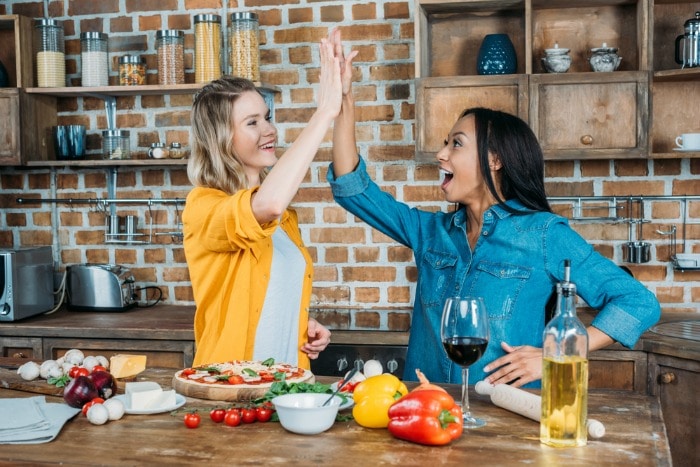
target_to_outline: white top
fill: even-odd
[[[272,234],[273,252],[269,283],[256,333],[253,356],[254,360],[264,360],[272,357],[277,362],[281,362],[298,365],[298,342],[299,314],[305,269],[306,265],[302,253],[282,228],[278,227]]]

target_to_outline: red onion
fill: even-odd
[[[117,385],[115,380],[109,372],[103,371],[97,371],[90,374],[88,377],[94,384],[100,397],[106,400],[107,399],[117,394]]]
[[[83,405],[98,396],[98,392],[94,382],[86,376],[78,376],[69,382],[64,389],[63,397],[65,402],[72,407],[78,408],[82,408]]]

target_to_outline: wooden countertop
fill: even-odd
[[[472,412],[487,420],[486,427],[467,431],[449,446],[427,447],[395,439],[384,429],[366,429],[352,421],[338,422],[327,432],[314,436],[297,435],[285,431],[279,423],[257,423],[232,427],[211,422],[206,411],[218,403],[188,398],[183,409],[202,409],[203,419],[199,429],[186,429],[181,414],[129,415],[101,426],[91,425],[82,414],[67,422],[55,441],[38,445],[3,445],[0,449],[0,465],[30,464],[35,465],[62,464],[73,465],[201,465],[205,463],[226,463],[234,465],[318,465],[346,467],[350,465],[429,465],[437,462],[445,466],[482,465],[614,465],[671,466],[669,447],[657,398],[623,392],[595,390],[589,393],[589,417],[600,421],[606,426],[606,436],[597,440],[590,440],[586,447],[566,449],[550,448],[539,443],[539,424],[493,405],[484,397],[470,391]],[[173,370],[149,369],[138,379],[158,381],[164,388],[169,388]],[[29,397],[31,393],[0,389],[0,397]],[[455,398],[459,392],[459,386],[445,385]],[[60,398],[47,396],[47,402],[61,402]],[[322,382],[330,382],[329,378],[319,377]]]

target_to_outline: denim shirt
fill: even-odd
[[[337,203],[376,229],[413,250],[418,274],[405,369],[404,380],[416,380],[415,369],[419,368],[432,382],[461,383],[461,368],[447,357],[441,342],[440,321],[444,300],[450,296],[483,296],[490,320],[490,341],[483,357],[469,367],[469,385],[485,378],[484,366],[504,354],[501,341],[513,346],[528,345],[542,348],[545,305],[556,284],[563,279],[563,264],[565,259],[571,260],[571,280],[577,287],[577,294],[598,312],[592,325],[627,347],[632,347],[644,331],[657,322],[660,316],[660,306],[654,294],[612,262],[598,253],[570,226],[565,218],[548,212],[531,212],[515,215],[496,204],[484,212],[482,230],[473,251],[467,241],[466,213],[464,209],[449,213],[424,211],[399,202],[378,187],[367,174],[363,158],[354,171],[336,179],[331,165],[327,177]],[[511,200],[506,203],[514,209],[527,211],[519,201]],[[525,387],[540,387],[538,381]]]

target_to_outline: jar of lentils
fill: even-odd
[[[156,43],[158,70],[158,81],[160,85],[184,84],[184,32],[179,30],[159,30],[156,34]]]
[[[146,63],[145,59],[137,55],[124,55],[118,59],[119,67],[119,84],[128,86],[133,85],[142,85],[146,84]]]
[[[258,38],[259,28],[258,17],[256,14],[247,12],[236,12],[231,14],[231,20],[229,28],[229,61],[232,75],[249,79],[256,82],[260,82],[259,57],[259,43]]]
[[[35,48],[37,83],[37,87],[63,87],[66,85],[65,74],[65,54],[64,31],[62,22],[49,18],[40,18],[35,21],[35,29],[36,33]]]
[[[205,83],[219,78],[222,72],[221,65],[222,36],[221,25],[221,16],[210,14],[201,14],[194,17],[195,51],[194,55],[195,63],[195,83]]]
[[[81,68],[82,86],[86,87],[99,86],[107,86],[109,82],[108,37],[107,34],[96,32],[85,32],[80,34],[81,52]]]

